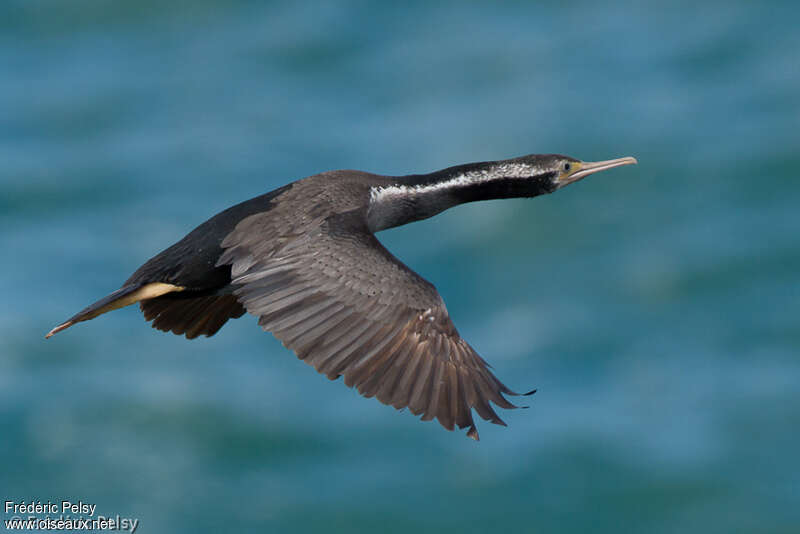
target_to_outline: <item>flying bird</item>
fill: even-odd
[[[229,319],[241,317],[246,311],[258,317],[259,326],[275,336],[299,357],[332,380],[343,376],[345,384],[398,409],[407,408],[423,420],[437,419],[448,430],[469,428],[466,435],[478,441],[472,410],[485,420],[505,426],[490,403],[505,409],[516,408],[504,395],[517,395],[495,377],[488,365],[458,333],[436,288],[392,255],[375,237],[375,232],[428,218],[458,204],[481,200],[537,196],[554,191],[599,171],[638,162],[630,157],[587,163],[564,155],[529,155],[507,160],[463,164],[427,174],[387,176],[352,170],[330,171],[304,178],[222,211],[191,231],[182,239],[146,262],[118,289],[52,329],[46,337],[110,311],[138,302],[146,320],[155,328],[191,338],[214,335]]]

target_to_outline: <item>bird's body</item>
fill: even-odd
[[[406,407],[424,419],[437,418],[446,429],[469,427],[468,436],[478,439],[471,410],[493,423],[504,424],[489,404],[514,408],[503,394],[515,395],[490,372],[485,361],[459,336],[435,287],[395,258],[374,236],[375,232],[432,216],[456,204],[477,200],[545,194],[598,170],[636,162],[631,157],[590,164],[560,155],[537,155],[502,161],[467,164],[424,175],[389,177],[357,171],[332,171],[311,176],[224,210],[145,263],[116,291],[53,329],[47,337],[74,324],[137,301],[155,328],[191,337],[214,335],[228,320],[250,312],[290,350],[333,380],[343,375],[346,384],[399,409]]]

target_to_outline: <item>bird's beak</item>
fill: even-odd
[[[594,162],[577,162],[571,172],[563,173],[558,179],[558,187],[560,188],[580,180],[591,174],[620,166],[632,164],[636,164],[639,162],[633,157],[625,157],[616,159]]]

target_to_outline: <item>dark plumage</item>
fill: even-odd
[[[515,395],[490,372],[487,363],[460,337],[436,288],[394,257],[373,235],[377,231],[426,218],[455,205],[476,200],[531,196],[550,192],[600,170],[636,162],[632,157],[589,164],[561,155],[534,155],[508,160],[463,165],[424,175],[389,177],[357,171],[333,171],[311,176],[227,209],[197,227],[184,238],[143,264],[117,291],[85,309],[52,330],[47,336],[116,308],[139,302],[146,319],[156,328],[191,338],[214,335],[228,319],[251,313],[290,350],[333,380],[343,375],[345,384],[396,408],[406,408],[426,421],[435,418],[446,428],[469,428],[468,436],[478,438],[471,411],[494,423],[504,424],[491,405],[514,408],[504,395]]]

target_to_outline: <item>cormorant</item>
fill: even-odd
[[[406,408],[426,421],[435,418],[447,429],[468,428],[467,436],[478,439],[471,410],[487,421],[505,425],[489,403],[508,409],[515,408],[503,395],[516,395],[492,374],[487,363],[459,335],[436,288],[392,255],[375,237],[376,232],[430,217],[448,208],[470,201],[535,196],[552,192],[596,172],[637,162],[633,157],[586,163],[567,156],[551,154],[525,156],[506,160],[464,164],[423,175],[385,176],[352,170],[329,171],[305,178],[227,209],[207,220],[179,241],[144,263],[119,289],[52,329],[45,337],[115,309],[138,302],[145,317],[155,328],[191,338],[214,335],[228,319],[241,317],[246,311],[258,317],[258,322],[299,357],[333,380],[344,375],[344,384],[397,409]]]

